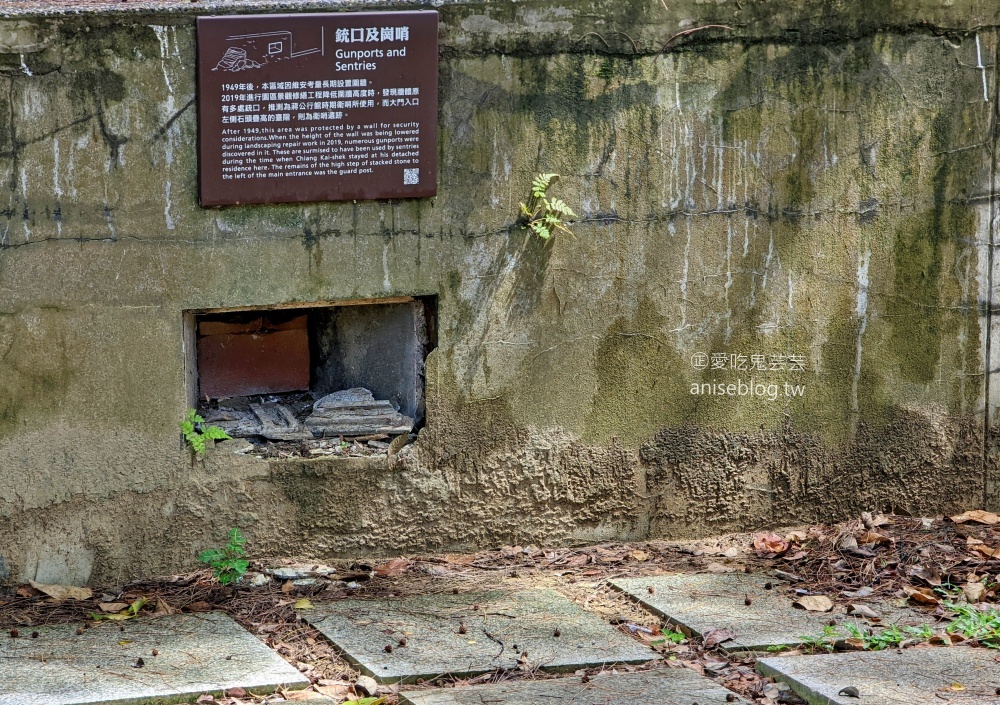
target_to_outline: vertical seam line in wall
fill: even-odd
[[[997,178],[998,162],[997,158],[998,122],[1000,115],[1000,30],[994,30],[993,97],[989,128],[990,175],[989,196],[990,200],[988,233],[987,274],[986,339],[984,389],[984,408],[982,454],[983,498],[982,506],[986,507],[989,490],[989,464],[991,413],[992,341],[993,329],[994,284],[993,277],[994,255],[996,244],[997,194]]]

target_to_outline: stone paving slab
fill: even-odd
[[[310,681],[229,617],[219,612],[134,620],[120,623],[103,622],[76,635],[79,624],[22,628],[17,639],[0,632],[0,705],[105,705],[188,702],[203,693],[221,694],[221,690],[238,687],[261,693],[273,692],[277,687],[307,687]],[[38,638],[31,638],[31,631],[38,631]]]
[[[640,663],[658,658],[657,654],[552,590],[528,590],[514,593],[497,591],[444,595],[426,595],[375,600],[348,600],[322,604],[302,616],[329,638],[345,657],[366,673],[383,682],[410,682],[447,673],[464,676],[517,667],[522,652],[527,651],[527,663],[531,668],[570,669],[614,663]]]
[[[941,705],[948,703],[963,705],[1000,705],[1000,696],[996,692],[1000,684],[1000,653],[994,650],[959,647],[915,648],[874,652],[853,652],[805,656],[773,657],[757,661],[757,671],[786,683],[811,705]],[[857,687],[860,698],[837,694],[846,687]]]
[[[711,629],[724,628],[734,631],[735,638],[719,645],[726,651],[765,650],[771,646],[794,645],[801,643],[801,636],[821,636],[832,618],[839,623],[844,621],[844,615],[810,612],[792,607],[792,600],[785,592],[786,584],[776,579],[756,574],[731,573],[727,574],[681,574],[610,580],[611,585],[631,596],[651,611],[673,623],[689,629],[697,637]],[[772,583],[772,590],[765,589],[766,583]],[[744,604],[747,597],[751,598],[751,605]]]
[[[641,705],[652,703],[659,705],[725,705],[748,702],[709,679],[685,668],[673,669],[660,669],[635,673],[600,674],[584,685],[578,677],[544,680],[509,681],[483,686],[447,688],[419,691],[404,691],[400,693],[402,705],[537,705]],[[736,697],[731,701],[727,701],[727,696]]]

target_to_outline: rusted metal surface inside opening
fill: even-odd
[[[296,311],[263,311],[211,314],[199,317],[197,335],[199,387],[199,397],[207,399],[309,390],[311,372],[308,327],[309,314]]]
[[[196,352],[194,383],[197,390],[199,409],[203,415],[235,436],[290,440],[346,436],[407,433],[424,422],[424,359],[435,343],[435,302],[432,297],[395,299],[387,303],[369,302],[304,307],[199,312],[190,316]]]

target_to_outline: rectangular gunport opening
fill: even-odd
[[[426,357],[436,344],[436,297],[399,297],[390,299],[319,303],[262,308],[214,309],[185,312],[189,402],[211,424],[222,428],[235,438],[246,438],[240,450],[271,456],[349,454],[371,455],[383,452],[396,437],[413,433],[424,423],[424,366]]]

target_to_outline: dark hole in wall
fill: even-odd
[[[423,384],[423,366],[429,340],[424,307],[418,302],[385,305],[333,307],[314,311],[309,319],[309,337],[315,363],[311,370],[311,389],[320,395],[356,387],[367,387],[377,399],[388,399],[402,413],[420,423],[424,413]]]
[[[436,346],[436,297],[423,297],[382,303],[343,304],[286,309],[267,309],[201,313],[195,316],[197,348],[198,395],[201,400],[307,391],[317,398],[335,391],[357,387],[369,388],[376,399],[386,399],[421,426],[424,418],[424,362],[427,354]]]

